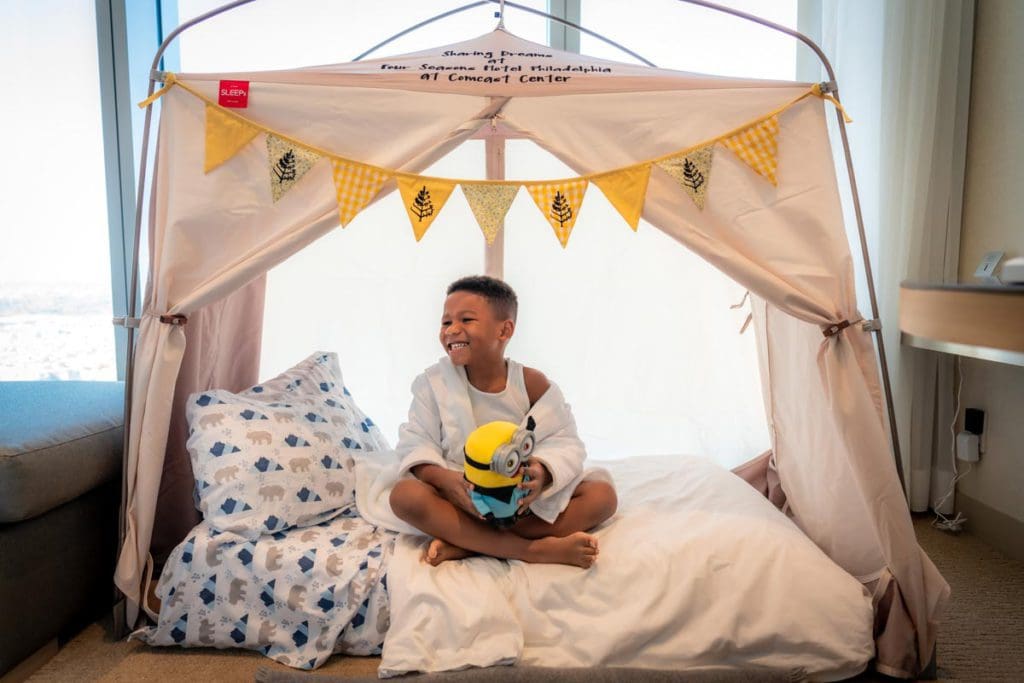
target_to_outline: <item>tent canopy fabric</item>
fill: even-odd
[[[931,660],[936,623],[949,589],[916,541],[885,431],[875,353],[869,332],[856,323],[831,336],[822,335],[832,324],[860,321],[822,99],[802,99],[778,114],[778,185],[768,182],[735,154],[717,145],[704,209],[700,209],[666,172],[652,170],[641,214],[645,220],[720,269],[756,295],[755,320],[774,461],[794,520],[832,559],[876,593],[879,671],[911,677]],[[621,64],[558,51],[498,30],[473,40],[393,58],[284,71],[176,76],[188,88],[216,102],[220,80],[249,80],[249,107],[236,111],[249,121],[341,157],[400,172],[418,173],[493,121],[538,144],[583,176],[636,164],[719,137],[793,101],[808,91],[808,84],[720,78]],[[210,173],[204,174],[206,103],[183,88],[169,87],[163,96],[150,215],[150,274],[136,356],[126,466],[126,533],[114,579],[128,599],[130,624],[138,616],[144,570],[154,534],[165,459],[188,457],[168,448],[169,426],[183,396],[221,378],[233,328],[254,325],[251,306],[243,323],[218,308],[218,336],[161,322],[160,316],[180,314],[194,321],[339,224],[330,162],[322,159],[278,202],[271,196],[265,144],[260,136]],[[384,197],[397,186],[392,177],[373,199]],[[242,376],[240,386],[258,379]]]

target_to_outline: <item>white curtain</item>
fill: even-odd
[[[954,399],[951,357],[902,347],[899,338],[899,286],[902,281],[956,282],[957,276],[974,8],[974,0],[939,0],[920,2],[802,0],[800,29],[817,40],[833,63],[842,100],[856,121],[848,129],[892,382],[897,424],[912,510],[921,511],[935,505],[948,489],[953,466],[950,429]],[[852,250],[859,254],[860,248],[848,183],[842,182],[844,210]],[[858,269],[858,297],[867,313],[869,302],[863,270]],[[845,167],[840,137],[832,120],[833,145],[839,169]],[[807,60],[801,78],[826,79],[823,72],[807,71]]]

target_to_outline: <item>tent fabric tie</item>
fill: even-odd
[[[845,319],[836,323],[834,323],[826,327],[822,330],[823,336],[827,339],[836,336],[845,329],[857,323],[863,322],[864,318],[859,318],[859,319],[852,321]]]
[[[179,326],[184,326],[188,321],[187,316],[180,314],[174,314],[172,315],[160,315],[159,319],[161,323]]]
[[[152,104],[163,95],[178,82],[177,78],[173,72],[165,72],[163,78],[164,86],[159,90],[155,92],[137,105],[141,108],[144,109]]]
[[[853,119],[849,115],[838,99],[829,93],[834,87],[834,83],[817,83],[812,86],[812,93],[819,98],[832,102],[837,109],[842,115],[846,123],[852,123]]]

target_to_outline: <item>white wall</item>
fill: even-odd
[[[959,274],[961,282],[974,282],[972,275],[984,251],[1004,250],[1008,256],[1024,256],[1024,79],[1024,3],[1019,0],[977,0],[971,101]],[[986,451],[980,463],[958,484],[960,493],[1024,523],[1024,367],[965,359],[962,405],[986,410]]]

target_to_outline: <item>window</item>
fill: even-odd
[[[0,3],[0,86],[4,93],[4,106],[0,108],[0,129],[6,131],[0,181],[5,196],[0,255],[0,380],[74,379],[107,380],[116,379],[104,159],[101,118],[95,3],[42,0],[38,2]]]

